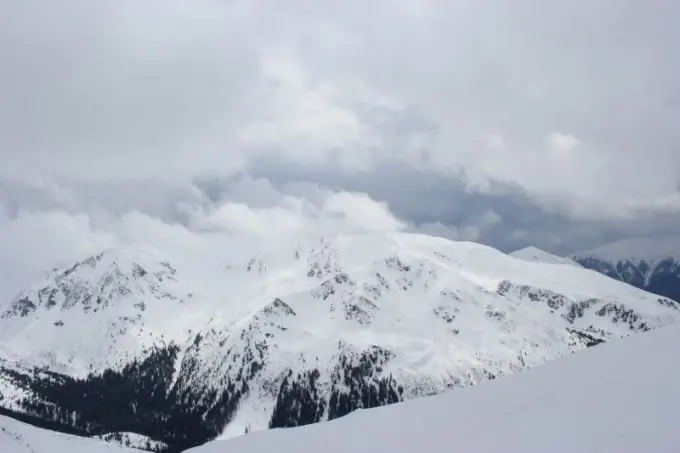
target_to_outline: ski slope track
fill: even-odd
[[[579,252],[569,256],[572,260],[587,268],[653,293],[676,300],[680,302],[680,237],[667,237],[663,238],[635,238],[622,240],[591,250]]]
[[[234,251],[221,263],[171,262],[156,251],[132,249],[112,250],[50,274],[46,279],[6,302],[0,311],[0,406],[36,420],[49,420],[54,429],[76,429],[88,435],[130,439],[136,435],[177,451],[220,437],[232,437],[257,430],[304,425],[339,418],[357,409],[375,407],[435,394],[488,381],[603,342],[674,323],[680,319],[679,304],[576,266],[523,261],[482,245],[412,234],[380,234],[347,235],[296,244],[286,248]]]

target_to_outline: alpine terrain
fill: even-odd
[[[381,406],[488,381],[600,343],[673,323],[680,319],[680,304],[576,266],[524,261],[482,245],[413,234],[370,233],[323,238],[282,248],[230,250],[219,265],[207,260],[172,261],[152,249],[114,249],[58,270],[4,303],[0,310],[0,403],[5,412],[37,425],[76,434],[98,437],[148,449],[179,451],[219,437],[233,437],[256,430],[303,425],[339,418],[355,410]]]
[[[676,300],[680,302],[680,237],[668,237],[666,238],[638,238],[621,240],[596,249],[575,253],[570,258],[587,268],[653,293]]]
[[[675,451],[680,441],[673,412],[680,404],[680,395],[675,381],[680,369],[680,363],[676,359],[680,342],[680,327],[670,326],[578,353],[519,374],[483,384],[461,392],[454,392],[369,410],[359,411],[341,419],[293,429],[258,432],[232,439],[209,442],[186,453],[221,453],[235,451],[243,453],[287,452],[304,453],[367,452],[384,451],[403,453],[416,451],[464,453],[566,452],[605,453],[638,452],[663,453]],[[43,430],[0,415],[0,451],[16,453],[132,453],[139,450],[127,449],[95,440]]]
[[[669,453],[678,451],[680,440],[675,412],[680,404],[680,392],[676,383],[680,370],[680,328],[672,326],[585,351],[519,374],[484,384],[464,391],[439,395],[372,410],[356,412],[342,419],[297,429],[262,432],[225,441],[211,442],[186,453],[264,453],[274,451],[285,453],[332,453],[385,451],[395,453],[422,451],[433,453],[617,453],[632,452]]]

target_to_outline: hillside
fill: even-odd
[[[331,453],[388,451],[394,453],[407,453],[424,450],[430,453],[544,453],[616,453],[629,452],[670,453],[676,451],[680,441],[675,412],[680,403],[677,377],[680,373],[680,328],[673,326],[588,350],[521,373],[465,390],[355,413],[342,419],[303,428],[256,433],[225,441],[218,441],[190,450],[191,453],[261,453],[273,451],[284,453]]]

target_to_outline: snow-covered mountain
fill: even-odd
[[[667,237],[665,238],[637,238],[621,240],[595,249],[574,253],[570,258],[587,268],[653,293],[676,300],[680,301],[680,237]]]
[[[22,292],[0,308],[0,406],[53,424],[56,429],[76,429],[88,434],[131,438],[135,433],[181,450],[219,436],[230,437],[254,430],[302,425],[341,417],[356,409],[375,407],[487,381],[602,342],[675,322],[680,319],[680,305],[576,266],[559,266],[516,259],[486,246],[411,234],[360,234],[327,238],[277,249],[257,250],[226,256],[220,267],[192,262],[171,263],[155,251],[126,249],[109,251],[53,273],[47,279]]]
[[[579,265],[575,261],[568,257],[561,257],[544,251],[533,246],[530,246],[510,253],[510,256],[527,261],[551,264],[558,264]]]
[[[423,451],[430,453],[518,453],[617,453],[630,452],[669,453],[678,451],[680,443],[676,414],[680,401],[677,378],[680,373],[680,329],[675,325],[579,353],[518,374],[465,390],[355,413],[338,420],[302,428],[255,433],[234,439],[211,442],[186,453],[220,453],[234,451],[241,453],[262,453],[274,451],[285,453],[373,453],[377,451],[404,453]]]

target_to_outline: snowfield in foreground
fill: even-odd
[[[680,328],[672,326],[595,347],[515,375],[484,383],[472,388],[375,409],[357,411],[341,419],[293,429],[258,432],[233,439],[214,442],[189,450],[193,453],[263,453],[268,452],[323,453],[370,452],[410,453],[418,451],[450,453],[515,453],[519,452],[584,453],[670,453],[679,451],[680,445],[677,411],[680,406],[680,359]]]

